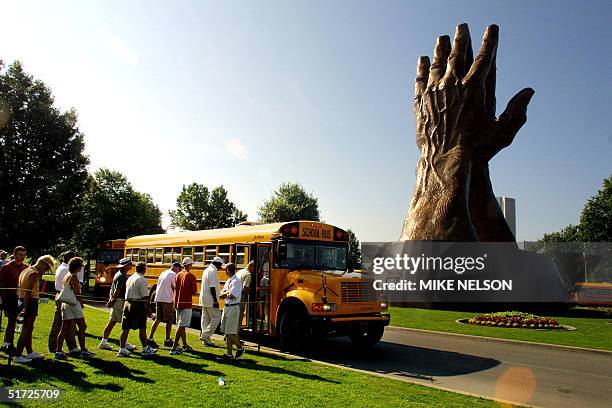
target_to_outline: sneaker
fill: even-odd
[[[88,350],[83,350],[79,353],[79,357],[83,359],[87,359],[92,357],[96,354]]]
[[[216,357],[217,362],[218,361],[227,362],[235,360],[233,359],[235,358],[231,355],[224,353],[226,354],[220,355],[222,356]]]
[[[146,344],[152,348],[158,349],[159,347],[159,345],[152,339],[148,339]]]
[[[128,349],[123,348],[117,353],[117,357],[127,357],[131,354]]]
[[[57,360],[68,360],[68,358],[65,353],[60,351],[61,352],[55,352],[55,357],[53,357]]]
[[[4,342],[6,343],[3,343],[0,347],[0,352],[6,352],[8,349],[8,343]]]
[[[81,352],[81,351],[78,347],[71,350],[70,349],[68,354],[71,356],[79,356]]]
[[[180,348],[182,352],[192,352],[193,350],[192,346],[186,345],[181,348]]]
[[[236,353],[234,358],[237,360],[241,359],[243,356],[245,351],[244,347],[237,349]]]
[[[101,349],[106,350],[111,350],[112,352],[113,348],[112,345],[106,342],[101,342],[98,347]]]
[[[165,339],[164,346],[167,347],[173,347],[174,343],[173,340],[167,339],[166,341]]]
[[[202,343],[204,346],[211,347],[217,347],[216,344],[209,339],[210,340],[206,340],[202,341]]]
[[[151,348],[150,346],[146,346],[141,353],[142,356],[151,356],[157,353],[157,349]]]
[[[29,358],[22,356],[18,356],[13,359],[13,362],[18,363],[30,363],[32,360]]]
[[[46,358],[42,355],[34,351],[33,352],[27,355],[27,359],[28,358],[32,360],[38,360]]]
[[[181,349],[179,348],[174,348],[170,351],[170,355],[181,355],[182,353]]]
[[[125,348],[129,351],[133,351],[137,349],[137,346],[135,346],[129,343],[126,343]]]

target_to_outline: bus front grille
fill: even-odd
[[[341,298],[343,303],[372,302],[376,300],[375,294],[372,285],[372,281],[359,281],[357,282],[341,282]]]

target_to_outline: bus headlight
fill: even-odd
[[[313,303],[312,306],[312,311],[315,312],[335,312],[336,310],[336,304],[334,303],[325,303],[327,304],[319,303]]]
[[[384,302],[384,301],[380,303],[381,308],[383,309],[387,309],[388,307],[388,306],[387,302]]]
[[[105,283],[106,282],[106,278],[104,277],[100,277],[99,281],[102,283]]]

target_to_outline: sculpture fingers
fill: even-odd
[[[466,67],[466,55],[471,41],[469,31],[467,24],[464,23],[457,26],[454,38],[453,46],[448,60],[446,72],[443,79],[442,79],[440,88],[448,86],[459,85],[465,73]]]
[[[468,85],[484,86],[485,81],[489,73],[491,66],[496,55],[499,33],[499,29],[497,25],[489,25],[485,31],[479,52],[469,71],[463,80],[463,84]]]
[[[425,56],[421,56],[418,61],[417,68],[417,72],[415,82],[415,91],[414,98],[415,96],[415,101],[421,97],[425,90],[427,85],[430,66],[430,62],[429,57]]]
[[[429,72],[429,78],[427,84],[427,90],[435,89],[445,73],[449,56],[451,49],[450,37],[446,35],[437,38],[433,59]]]
[[[526,115],[527,107],[531,99],[535,92],[532,88],[525,88],[516,94],[508,103],[507,107],[498,119],[498,124],[500,127],[501,134],[504,138],[504,144],[507,145],[511,142],[516,134],[524,124],[527,118]]]
[[[485,81],[485,108],[491,118],[495,118],[496,112],[496,63],[497,49],[494,54],[488,74]]]

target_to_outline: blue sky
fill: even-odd
[[[577,221],[582,205],[612,172],[611,41],[611,2],[485,1],[345,1],[119,2],[5,2],[0,30],[0,58],[8,62],[19,58],[27,70],[51,86],[59,107],[76,107],[93,169],[107,167],[122,171],[139,190],[150,193],[163,211],[171,210],[182,185],[194,181],[211,186],[222,184],[229,190],[231,199],[254,221],[258,207],[282,181],[298,181],[318,198],[324,221],[354,230],[362,241],[397,240],[415,182],[414,171],[417,158],[411,104],[415,65],[419,55],[431,55],[437,35],[452,34],[457,23],[468,22],[476,49],[485,26],[492,23],[500,24],[497,97],[499,114],[512,94],[529,85],[537,91],[528,110],[528,121],[511,146],[492,159],[491,170],[495,193],[517,198],[517,239],[530,240]]]

